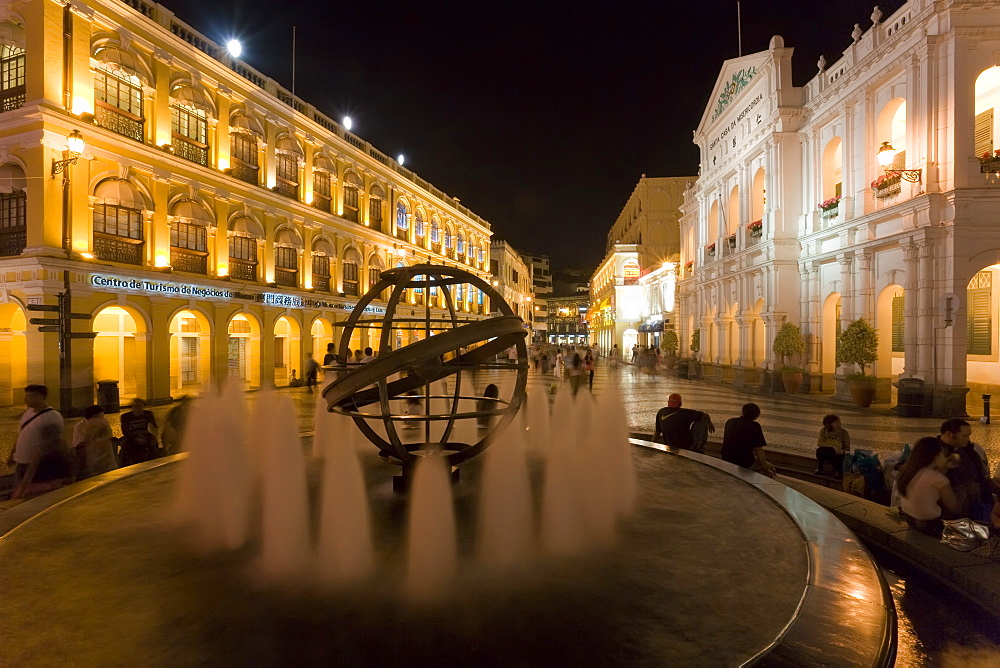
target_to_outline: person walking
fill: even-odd
[[[304,371],[304,383],[307,388],[307,393],[312,394],[314,393],[314,388],[318,382],[319,365],[313,357],[312,353],[306,353],[306,361]]]
[[[572,392],[575,397],[582,384],[584,375],[584,368],[583,361],[579,353],[573,353],[570,364],[568,368],[568,375]]]
[[[838,476],[842,475],[842,471],[845,455],[851,451],[850,438],[847,430],[842,427],[840,419],[837,415],[829,414],[822,419],[823,426],[818,435],[816,452],[817,468],[814,474],[821,475],[825,473],[824,467],[827,462],[832,466],[831,475]]]
[[[724,461],[735,464],[773,478],[776,472],[773,466],[769,464],[765,456],[764,451],[766,444],[761,425],[756,421],[760,414],[760,407],[753,403],[747,403],[742,408],[740,416],[729,419],[725,424],[721,457]]]
[[[192,400],[190,396],[183,395],[176,406],[172,407],[166,416],[165,423],[161,433],[161,439],[163,450],[166,455],[176,453],[182,450],[185,427]]]
[[[54,489],[72,480],[74,467],[71,456],[63,441],[64,420],[59,412],[47,404],[48,389],[45,385],[33,384],[24,388],[24,402],[27,408],[19,420],[19,429],[14,448],[8,460],[8,466],[15,465],[15,486],[11,498],[17,498]]]
[[[337,356],[335,352],[335,344],[332,342],[328,343],[326,348],[326,352],[324,356],[322,365],[324,367],[333,365],[337,363]]]
[[[587,349],[584,359],[584,369],[588,375],[588,388],[592,393],[593,389],[593,384],[595,369],[595,363],[596,361],[590,349]]]
[[[123,436],[123,442],[120,456],[122,465],[126,466],[150,460],[156,457],[158,446],[156,436],[150,430],[159,428],[153,413],[144,409],[144,403],[141,399],[137,398],[132,401],[132,410],[122,415],[120,419],[120,425]]]
[[[98,475],[116,469],[117,465],[112,441],[113,433],[109,423],[105,417],[104,409],[98,405],[93,405],[84,410],[83,418],[77,426],[84,425],[82,431],[82,441],[77,447],[84,465],[82,477]]]
[[[612,369],[617,369],[619,363],[621,358],[621,352],[619,349],[618,344],[614,344],[609,356],[609,362]]]

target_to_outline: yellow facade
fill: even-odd
[[[25,310],[29,303],[54,305],[68,275],[74,312],[92,316],[75,324],[78,332],[97,331],[97,338],[72,340],[73,406],[93,404],[95,380],[118,379],[123,395],[159,401],[216,387],[226,378],[237,377],[254,387],[281,385],[304,366],[306,352],[322,357],[328,342],[337,341],[353,305],[386,268],[428,262],[462,267],[488,280],[490,224],[260,73],[234,59],[161,6],[140,1],[96,0],[64,4],[48,0],[13,3],[0,28],[0,65],[5,72],[0,99],[0,361],[0,388],[0,405],[19,401],[16,388],[28,382],[60,387],[59,334],[40,331],[26,319],[56,314]],[[489,314],[488,300],[468,287],[457,302],[460,317],[475,318]],[[67,137],[75,130],[87,143],[80,156],[68,152]],[[443,293],[429,303],[437,317],[447,312]],[[390,338],[397,346],[410,342],[408,332]],[[425,295],[412,293],[409,308],[424,303]],[[351,348],[370,344],[359,336]]]

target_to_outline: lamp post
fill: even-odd
[[[72,411],[72,367],[71,344],[72,339],[71,322],[76,315],[72,313],[71,303],[70,274],[69,269],[64,269],[64,291],[58,297],[59,306],[60,390],[60,409],[65,416],[70,416]],[[67,149],[63,153],[63,159],[52,161],[52,179],[62,173],[62,215],[63,249],[68,260],[72,254],[71,224],[71,166],[77,163],[85,147],[85,141],[81,133],[74,128],[67,137]]]
[[[915,183],[921,180],[922,169],[894,169],[890,168],[896,155],[896,151],[892,146],[890,142],[884,141],[877,152],[877,159],[887,176],[897,176],[910,183]]]

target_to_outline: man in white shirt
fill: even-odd
[[[16,484],[15,493],[22,491],[41,477],[48,477],[45,471],[40,471],[43,456],[61,448],[64,424],[62,415],[47,404],[48,391],[46,385],[28,385],[24,392],[24,400],[27,408],[19,421],[19,431],[14,449],[8,461],[8,465],[16,464]]]
[[[373,351],[371,347],[366,347],[364,351],[364,357],[360,361],[363,365],[374,361]]]

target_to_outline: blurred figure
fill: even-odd
[[[184,431],[191,403],[191,396],[183,395],[176,406],[171,408],[166,417],[161,437],[164,454],[173,454],[182,451]]]
[[[83,424],[80,433],[83,441],[76,445],[78,457],[82,464],[82,468],[78,475],[78,479],[89,476],[98,475],[116,469],[117,465],[112,439],[113,434],[102,407],[98,405],[93,405],[84,410],[83,417],[74,430],[74,436]]]
[[[123,441],[120,455],[122,465],[126,466],[151,460],[157,456],[158,444],[156,436],[151,430],[159,428],[153,413],[144,409],[144,403],[141,399],[137,398],[132,401],[132,410],[122,415],[120,419]]]

